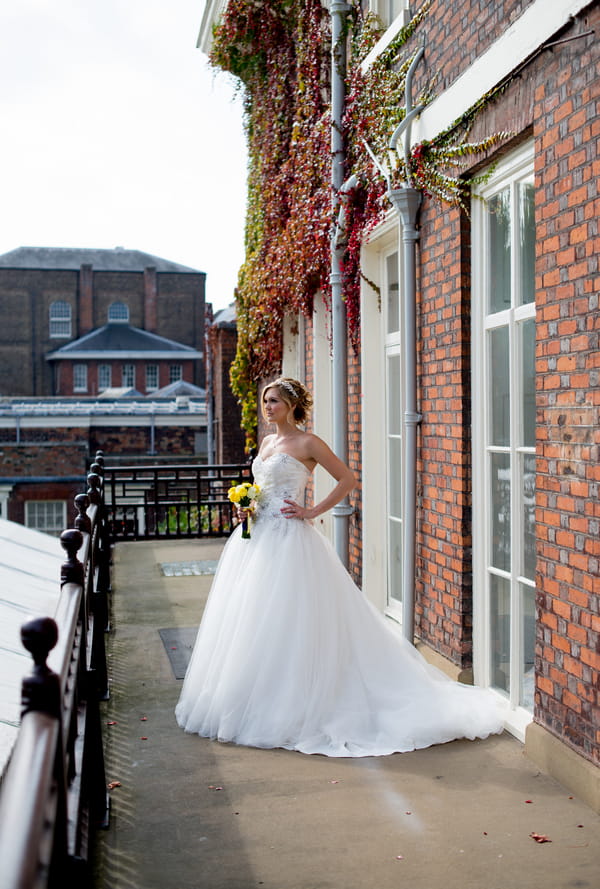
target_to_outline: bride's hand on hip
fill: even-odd
[[[303,520],[304,519],[310,518],[310,511],[306,508],[302,506],[290,499],[284,499],[285,506],[280,511],[285,518],[295,518]]]

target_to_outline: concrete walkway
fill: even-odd
[[[96,889],[384,889],[528,889],[597,889],[600,884],[600,818],[525,758],[521,745],[508,734],[481,742],[460,741],[407,754],[365,759],[331,759],[280,750],[258,750],[225,745],[183,733],[172,716],[180,688],[159,630],[197,626],[212,577],[208,576],[165,576],[161,564],[216,560],[223,544],[208,541],[118,544],[115,554],[113,625],[109,639],[111,699],[103,708],[107,745],[107,781],[120,783],[111,790],[112,808],[110,829],[100,834],[97,846]],[[537,843],[530,834],[546,835],[552,842]]]

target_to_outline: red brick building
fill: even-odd
[[[237,330],[235,306],[233,305],[217,312],[214,318],[207,318],[206,374],[207,378],[207,410],[209,463],[222,464],[243,462],[245,458],[245,438],[240,422],[240,406],[231,389],[230,369],[236,353],[237,339]]]
[[[137,250],[113,249],[20,247],[0,257],[0,395],[9,396],[95,395],[109,388],[133,388],[144,394],[181,379],[204,387],[204,360],[205,273]]]
[[[600,810],[600,586],[599,485],[600,480],[598,254],[600,107],[599,47],[600,3],[581,0],[504,0],[495,4],[433,1],[429,4],[393,3],[393,16],[377,2],[360,4],[381,13],[387,28],[361,65],[368,72],[413,12],[427,6],[421,25],[404,43],[398,59],[401,63],[425,49],[414,73],[413,96],[428,96],[413,124],[409,149],[432,144],[459,120],[470,119],[469,142],[506,134],[485,152],[462,158],[462,177],[472,183],[472,199],[465,209],[422,192],[416,231],[416,366],[418,422],[416,458],[415,635],[433,659],[441,657],[456,674],[472,671],[476,682],[492,689],[505,706],[507,728],[525,743],[526,753]],[[400,216],[392,207],[362,245],[359,347],[347,354],[348,459],[360,478],[349,524],[349,565],[368,597],[400,627],[409,590],[404,587],[403,570],[409,545],[405,499],[408,428],[405,359],[411,334],[406,325],[407,257]],[[315,394],[314,427],[331,442],[334,400],[328,299],[316,293],[313,314],[285,319],[282,371],[305,379]],[[201,34],[206,49],[224,4],[208,3]],[[328,490],[328,480],[315,476],[315,497]]]

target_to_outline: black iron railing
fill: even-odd
[[[67,886],[91,886],[91,857],[94,829],[108,824],[108,804],[99,703],[109,695],[104,641],[108,611],[107,598],[110,584],[109,547],[100,488],[91,484],[88,492],[74,498],[78,512],[73,528],[62,533],[61,542],[68,556],[61,569],[59,600],[55,616],[32,619],[21,628],[21,639],[34,661],[33,673],[22,682],[22,717],[19,731],[0,790],[0,883],[3,889],[57,889]]]
[[[112,541],[166,538],[228,537],[234,528],[233,511],[226,493],[231,485],[250,478],[250,465],[244,464],[208,465],[172,464],[145,466],[105,466],[104,471],[104,497],[109,534]]]

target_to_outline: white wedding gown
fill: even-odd
[[[394,631],[354,583],[327,540],[309,522],[284,518],[280,512],[285,497],[302,503],[309,470],[289,454],[278,453],[266,460],[256,457],[253,466],[255,480],[261,487],[260,503],[251,527],[251,540],[242,539],[240,526],[227,542],[215,576],[176,710],[177,723],[190,733],[252,747],[293,749],[305,753],[342,757],[380,755],[413,750],[459,738],[482,738],[502,730],[502,715],[493,695],[484,690],[455,683],[426,663],[414,647]]]

